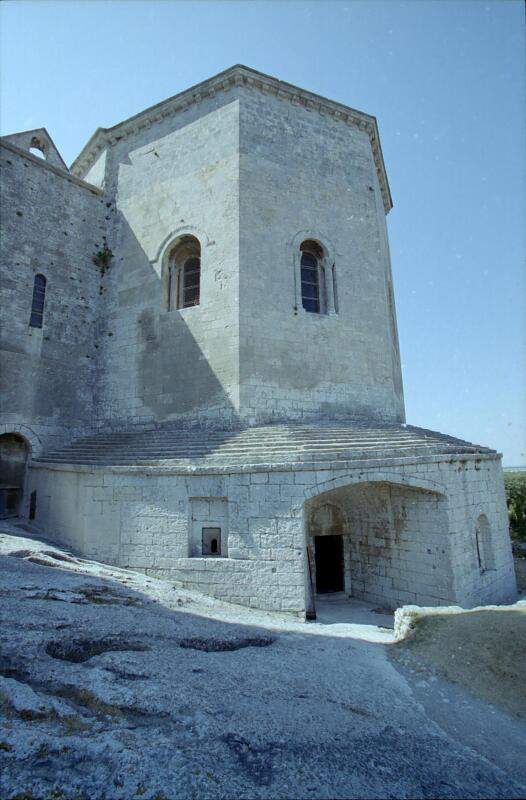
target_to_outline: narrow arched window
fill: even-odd
[[[47,282],[45,276],[41,274],[37,274],[34,279],[33,294],[30,319],[29,326],[37,328],[42,328],[43,324],[43,316],[45,300],[46,284]]]
[[[184,308],[200,305],[200,298],[201,255],[199,242],[194,236],[182,236],[172,250],[169,259],[168,286],[168,310]]]
[[[478,565],[481,572],[495,569],[495,558],[490,524],[486,516],[482,514],[478,518],[476,523],[475,532],[476,545]]]
[[[300,245],[301,255],[301,259],[300,263],[301,271],[301,295],[303,308],[308,312],[317,313],[326,313],[327,304],[326,295],[324,256],[323,248],[316,242],[312,240],[306,240]]]

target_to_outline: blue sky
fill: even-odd
[[[497,448],[504,453],[504,464],[526,464],[526,253],[525,16],[522,0],[417,1],[317,2],[141,2],[6,1],[0,5],[1,83],[0,127],[3,134],[46,125],[68,164],[98,126],[109,126],[238,62],[376,115],[395,205],[388,218],[403,366],[408,421]]]

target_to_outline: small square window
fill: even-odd
[[[221,556],[221,528],[217,527],[202,527],[202,555],[207,556]]]

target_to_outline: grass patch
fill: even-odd
[[[526,608],[513,608],[444,615],[434,614],[419,619],[412,635],[391,647],[391,656],[409,666],[425,666],[439,676],[466,689],[476,696],[496,705],[520,719],[526,719]]]

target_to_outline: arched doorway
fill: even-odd
[[[26,440],[19,434],[14,432],[0,435],[0,518],[5,518],[18,516],[20,512],[23,496],[26,474],[26,470],[29,453],[29,446]]]

